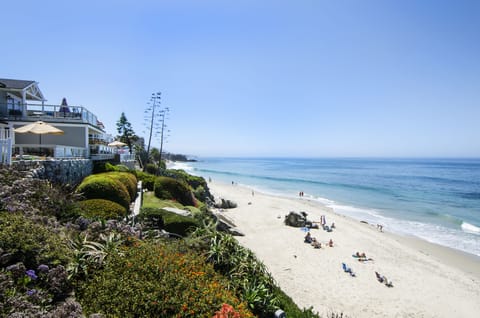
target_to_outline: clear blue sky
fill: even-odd
[[[170,121],[171,136],[166,146],[167,151],[203,156],[323,156],[450,157],[480,157],[480,1],[404,0],[393,1],[381,0],[324,1],[320,0],[260,1],[156,1],[152,0],[112,1],[38,1],[2,2],[2,48],[0,52],[0,77],[38,81],[49,103],[59,104],[64,96],[71,105],[84,105],[105,123],[108,132],[116,135],[116,122],[124,111],[138,136],[144,133],[143,113],[152,92],[162,91],[163,105],[171,107]]]

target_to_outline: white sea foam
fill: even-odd
[[[466,222],[462,222],[461,226],[462,230],[468,233],[476,234],[480,234],[480,228],[476,226]]]
[[[169,162],[168,165],[168,169],[180,169],[188,172],[192,172],[194,169],[195,168],[188,163],[186,162]]]
[[[450,228],[440,225],[415,221],[403,220],[384,216],[382,213],[373,209],[361,208],[339,204],[331,200],[320,198],[319,201],[326,203],[327,206],[333,208],[335,212],[351,217],[360,221],[365,221],[371,224],[382,224],[386,230],[403,235],[415,236],[433,243],[457,249],[462,251],[480,256],[480,237],[477,235],[480,234],[480,228],[465,222],[462,223],[462,232],[458,229]]]

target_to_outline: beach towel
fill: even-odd
[[[350,267],[349,267],[344,263],[342,263],[342,267],[344,271],[345,272],[349,273],[352,277],[355,277],[355,274]]]

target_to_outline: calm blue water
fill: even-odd
[[[480,159],[339,159],[219,158],[204,158],[199,161],[179,168],[187,169],[191,173],[226,182],[234,181],[238,183],[250,186],[264,192],[285,196],[298,196],[299,191],[304,191],[306,197],[313,198],[333,208],[338,213],[375,224],[382,223],[387,230],[401,234],[414,235],[423,239],[480,256]]]

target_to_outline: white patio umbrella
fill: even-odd
[[[113,147],[122,147],[128,145],[120,141],[114,141],[110,143],[109,142],[108,146]]]
[[[35,122],[15,129],[13,130],[17,133],[27,133],[38,134],[40,139],[40,145],[41,143],[41,136],[44,135],[48,134],[53,135],[63,135],[64,133],[65,132],[49,124],[42,121],[37,121]]]

